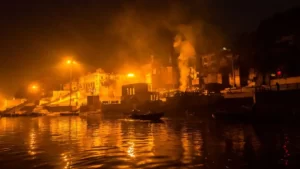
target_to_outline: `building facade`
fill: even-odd
[[[120,101],[122,94],[122,86],[125,85],[135,83],[146,83],[144,82],[151,83],[152,81],[148,74],[148,80],[146,75],[142,75],[138,73],[121,74],[107,73],[103,71],[99,68],[96,72],[87,74],[87,75],[80,77],[79,82],[79,89],[82,94],[82,96],[86,97],[89,96],[95,96],[97,95],[101,101],[115,101],[119,100]]]
[[[236,59],[230,51],[225,51],[215,54],[210,54],[201,56],[201,64],[199,72],[200,76],[200,84],[202,87],[206,84],[213,83],[217,83],[222,84],[222,85],[227,87],[232,86],[240,87],[241,86],[240,79],[240,70],[238,66],[235,62],[236,62]]]

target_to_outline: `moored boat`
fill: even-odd
[[[60,112],[50,112],[45,115],[49,116],[60,116]]]
[[[101,110],[96,110],[94,111],[90,111],[80,112],[80,114],[85,115],[89,115],[100,114],[101,112]]]
[[[13,113],[5,113],[1,114],[1,117],[19,117],[20,115]]]
[[[29,112],[31,113],[26,113],[26,116],[33,117],[37,117],[45,115],[45,114],[37,112]]]
[[[80,114],[77,112],[73,112],[69,111],[71,112],[61,112],[60,115],[63,116],[77,116]]]
[[[4,117],[15,117],[26,116],[25,112],[26,114],[26,111],[14,111],[12,112],[5,112],[1,113],[1,116]]]

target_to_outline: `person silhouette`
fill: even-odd
[[[280,89],[280,86],[278,82],[276,82],[277,91],[281,90]]]

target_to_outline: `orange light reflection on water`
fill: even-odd
[[[92,166],[79,166],[78,168],[98,167],[104,163],[112,159],[122,163],[114,168],[121,168],[119,167],[130,168],[131,164],[141,168],[145,166],[150,167],[155,167],[154,165],[176,161],[180,161],[185,164],[189,164],[200,163],[205,159],[204,150],[209,152],[209,154],[216,154],[222,151],[221,141],[217,140],[209,133],[205,133],[199,124],[181,123],[177,123],[172,121],[160,123],[156,123],[136,121],[128,121],[113,119],[113,120],[90,118],[84,119],[80,117],[43,117],[39,118],[4,118],[0,119],[0,134],[4,132],[9,133],[12,131],[23,134],[27,150],[26,154],[37,157],[43,153],[48,155],[47,160],[53,158],[52,160],[59,164],[59,168],[70,168],[77,165],[94,165]],[[231,128],[220,132],[226,137],[233,140],[233,150],[240,152],[243,150],[243,142],[245,131],[239,129]],[[203,147],[203,137],[206,138],[206,145],[209,149]],[[90,160],[98,160],[102,162],[96,162],[92,164]],[[216,158],[212,155],[207,158]],[[0,136],[2,139],[6,136]]]
[[[33,129],[32,129],[29,134],[29,148],[28,152],[30,155],[34,155],[37,153],[35,152],[36,146],[36,131]]]

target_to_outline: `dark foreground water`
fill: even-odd
[[[296,127],[270,126],[256,126],[241,124],[233,124],[198,119],[165,119],[160,123],[156,123],[122,120],[114,118],[105,118],[97,116],[87,118],[75,117],[51,117],[29,118],[0,118],[0,169],[6,169],[21,168],[19,169],[34,168],[49,169],[56,168],[60,169],[67,168],[178,168],[210,168],[214,169],[247,168],[265,169],[286,168],[300,168],[300,132]]]

